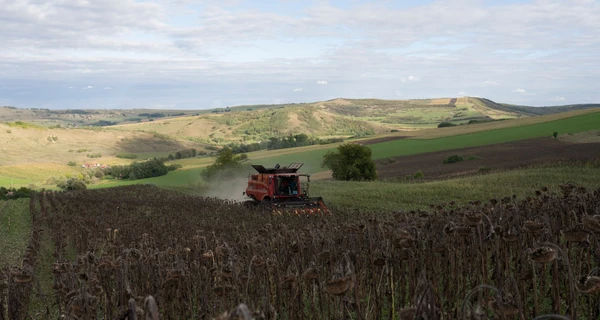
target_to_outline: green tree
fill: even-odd
[[[104,174],[102,170],[98,169],[94,172],[94,177],[99,178],[97,179],[102,179],[104,176]]]
[[[306,146],[310,144],[309,138],[307,134],[302,133],[294,136],[296,142],[296,146]]]
[[[372,151],[369,147],[357,144],[349,143],[338,146],[336,153],[331,151],[324,155],[321,167],[331,169],[333,178],[337,180],[354,181],[373,180],[377,179],[376,167],[374,162],[372,159]]]
[[[135,163],[135,162],[130,165],[131,169],[129,176],[130,179],[140,179],[165,175],[168,173],[168,169],[164,163],[164,162],[156,158],[143,162]]]
[[[84,180],[74,177],[70,177],[66,179],[58,182],[57,185],[60,189],[67,191],[72,190],[82,190],[87,189],[87,186]]]
[[[214,163],[210,165],[204,170],[201,172],[201,176],[206,180],[210,180],[214,178],[219,174],[219,178],[220,177],[224,178],[233,177],[242,170],[242,166],[240,162],[242,161],[241,156],[235,155],[230,147],[225,147],[217,153],[217,157]]]
[[[457,125],[449,122],[443,122],[437,125],[439,126],[436,127],[440,128],[447,127],[452,127]]]

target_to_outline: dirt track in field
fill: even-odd
[[[578,161],[600,160],[600,143],[572,143],[550,138],[536,138],[507,143],[442,151],[415,155],[376,160],[379,178],[402,178],[414,175],[417,171],[421,171],[426,179],[441,179],[474,174],[481,172],[481,168],[495,170],[512,169],[536,164]],[[463,156],[464,161],[450,164],[443,164],[444,160],[455,154]],[[479,159],[467,160],[469,156],[479,157]]]

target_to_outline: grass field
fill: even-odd
[[[559,136],[563,134],[581,132],[600,128],[600,112],[546,122],[532,124],[519,127],[510,127],[492,130],[433,139],[404,139],[385,142],[369,145],[373,152],[373,159],[380,159],[397,156],[409,155],[444,150],[493,144],[552,135],[555,131],[559,132]],[[328,150],[334,150],[337,145],[332,145],[331,147],[294,153],[290,149],[287,154],[279,154],[280,150],[269,151],[273,155],[269,157],[264,153],[259,157],[249,154],[250,159],[252,163],[265,163],[272,166],[278,163],[285,165],[291,162],[305,162],[302,172],[316,172],[324,170],[320,167],[322,157]]]
[[[180,187],[185,188],[187,187],[194,188],[198,186],[198,184],[203,184],[199,173],[205,168],[192,168],[194,169],[180,170],[170,172],[164,176],[144,179],[136,180],[127,180],[105,179],[100,183],[87,186],[89,189],[100,188],[140,184],[152,184],[163,187]]]
[[[322,196],[330,207],[335,208],[357,209],[367,211],[385,211],[422,209],[427,211],[430,204],[439,204],[453,200],[460,204],[466,204],[470,201],[480,200],[485,201],[515,194],[521,198],[528,195],[533,195],[534,191],[544,186],[555,192],[559,190],[558,185],[569,182],[573,182],[592,190],[600,188],[600,165],[586,167],[572,166],[548,167],[539,167],[487,174],[441,181],[425,182],[366,182],[316,181],[312,183],[310,192],[314,196]]]
[[[31,217],[29,213],[29,199],[16,199],[18,200],[0,201],[0,270],[5,267],[18,265],[27,246],[31,228]]]
[[[0,186],[9,187],[17,186],[16,187],[26,186],[33,183],[33,181],[32,180],[24,179],[17,179],[9,177],[0,177]]]
[[[570,118],[600,113],[600,109],[596,108],[554,114],[516,119],[489,122],[451,127],[437,128],[428,128],[419,130],[404,132],[399,132],[382,134],[381,137],[392,136],[397,136],[410,137],[414,139],[433,139],[461,135],[476,133],[486,131],[526,126],[562,120]]]
[[[37,187],[47,187],[42,185],[51,177],[64,177],[70,175],[75,175],[81,171],[77,168],[68,166],[49,163],[36,163],[34,164],[13,165],[7,166],[0,166],[0,186],[8,187],[13,186],[17,188],[22,187],[28,187],[33,184]]]
[[[587,115],[574,117],[549,122],[534,124],[526,126],[493,130],[469,134],[426,140],[417,140],[407,139],[384,142],[376,144],[370,146],[373,151],[373,158],[375,159],[437,151],[494,144],[525,139],[548,136],[552,136],[553,132],[557,132],[560,134],[581,132],[596,129],[600,127],[600,112]]]

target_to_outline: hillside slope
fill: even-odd
[[[579,110],[584,110],[598,108],[600,107],[600,104],[583,104],[567,105],[559,106],[537,107],[525,106],[506,104],[500,104],[485,98],[478,98],[479,102],[483,104],[484,106],[489,108],[503,111],[508,112],[518,113],[525,116],[532,116],[553,114],[569,112]]]
[[[301,104],[277,105],[271,107],[261,106],[246,106],[231,108],[226,112],[222,110],[214,110],[210,113],[191,117],[167,119],[157,119],[151,122],[136,123],[113,126],[116,130],[156,132],[203,143],[253,142],[267,140],[271,137],[293,135],[302,133],[318,137],[354,137],[394,131],[412,131],[424,128],[434,128],[440,123],[446,121],[458,124],[466,123],[472,120],[484,121],[519,118],[524,115],[517,112],[496,109],[487,107],[476,98],[454,98],[414,100],[341,99],[337,99],[321,102]]]
[[[0,166],[19,165],[39,163],[48,163],[64,165],[71,161],[80,164],[84,162],[122,162],[122,159],[114,159],[115,155],[120,153],[157,154],[173,152],[193,147],[201,149],[203,145],[184,140],[180,140],[158,134],[145,132],[106,130],[101,128],[91,129],[61,128],[47,128],[28,124],[0,123]],[[102,155],[97,158],[90,158],[91,155]]]
[[[120,110],[68,110],[22,109],[7,107],[0,107],[0,121],[24,121],[52,128],[75,128],[85,126],[100,126],[123,132],[147,132],[170,136],[175,139],[205,144],[248,143],[267,140],[272,137],[277,137],[300,134],[323,138],[336,137],[358,137],[393,131],[413,131],[426,128],[436,128],[439,123],[446,122],[457,124],[529,117],[541,114],[555,113],[588,108],[599,105],[582,105],[540,108],[505,105],[483,98],[462,97],[456,98],[421,99],[415,100],[339,99],[310,103],[296,103],[276,105],[254,105],[231,107],[208,110],[152,110],[142,109]]]

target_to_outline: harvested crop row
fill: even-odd
[[[139,185],[112,189],[48,193],[40,199],[47,214],[41,214],[55,244],[54,289],[59,313],[75,318],[105,317],[112,318],[125,314],[132,297],[141,307],[149,294],[155,298],[162,318],[211,318],[242,303],[247,305],[256,318],[323,319],[345,318],[374,319],[421,316],[428,319],[458,319],[463,313],[475,318],[479,313],[492,314],[509,319],[530,318],[549,313],[585,318],[598,318],[600,279],[596,273],[600,259],[600,190],[592,192],[572,185],[564,185],[562,194],[549,193],[545,188],[537,191],[537,196],[524,199],[509,197],[458,207],[451,203],[433,206],[430,211],[394,212],[368,216],[338,211],[326,216],[271,215],[248,211],[243,206],[212,198],[195,197],[148,186]]]

